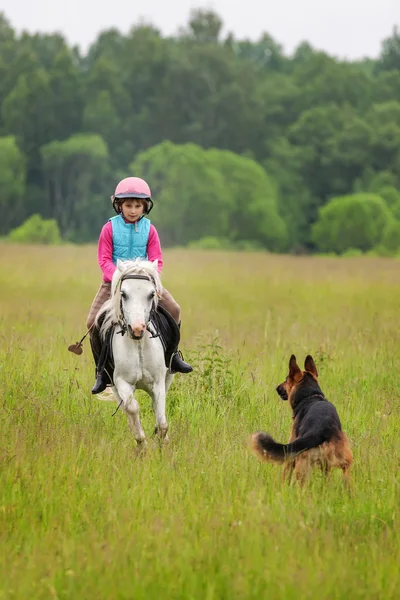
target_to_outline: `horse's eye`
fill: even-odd
[[[125,292],[123,291],[121,291],[121,298],[124,300],[126,300],[126,296],[127,297]]]
[[[151,300],[153,299],[155,295],[155,291],[153,290],[154,291],[150,292],[148,299]]]

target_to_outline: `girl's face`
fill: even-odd
[[[143,201],[137,199],[131,198],[133,199],[128,199],[124,200],[121,206],[122,215],[127,222],[135,223],[143,214],[145,209],[145,205]]]

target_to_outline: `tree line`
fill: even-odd
[[[350,248],[397,252],[400,217],[400,37],[397,29],[383,43],[378,58],[345,62],[313,48],[303,41],[290,56],[267,32],[255,41],[237,39],[231,34],[222,36],[223,22],[213,10],[194,10],[185,28],[167,38],[150,24],[135,25],[126,36],[114,29],[102,32],[84,55],[58,34],[22,34],[18,36],[4,14],[0,14],[0,236],[6,236],[33,215],[55,221],[63,239],[78,242],[95,240],[103,223],[111,214],[110,196],[118,179],[130,174],[146,178],[153,190],[155,208],[151,216],[162,235],[163,245],[218,245],[266,248],[273,251],[303,251],[344,252]],[[366,233],[361,241],[357,237],[361,229]]]

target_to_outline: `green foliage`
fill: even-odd
[[[227,238],[221,237],[217,237],[207,236],[197,240],[195,240],[188,243],[188,248],[192,249],[215,250],[230,250],[234,248],[233,242]]]
[[[191,11],[189,21],[189,26],[187,34],[188,36],[193,38],[196,42],[205,43],[214,43],[218,42],[223,23],[216,13],[212,11],[201,9],[196,9]]]
[[[55,141],[41,147],[41,154],[49,204],[53,206],[53,212],[64,236],[71,236],[74,231],[80,231],[80,211],[83,203],[93,195],[92,189],[98,190],[98,185],[105,181],[108,153],[108,148],[101,136],[94,134],[77,134],[61,142]],[[95,205],[90,209],[95,214]]]
[[[360,249],[354,248],[349,248],[340,255],[344,258],[351,258],[358,257],[363,255],[363,253]]]
[[[288,250],[295,251],[304,248],[308,241],[309,235],[309,223],[315,220],[317,205],[315,198],[307,187],[302,170],[304,155],[302,148],[291,144],[283,137],[275,141],[273,155],[265,163],[266,171],[274,177],[278,186],[278,209],[285,222],[288,233]]]
[[[396,219],[391,219],[385,228],[383,234],[381,242],[381,247],[386,251],[386,255],[396,254],[400,249],[400,220]]]
[[[229,236],[233,241],[251,240],[263,247],[272,250],[281,250],[285,247],[287,232],[285,223],[278,212],[276,187],[263,168],[252,159],[236,155],[228,151],[208,150],[207,157],[224,179],[224,192],[231,199],[232,207],[229,217]]]
[[[1,110],[5,130],[18,138],[20,146],[28,156],[30,168],[38,168],[39,154],[38,150],[41,145],[46,143],[53,139],[53,134],[56,118],[51,88],[50,76],[44,69],[38,68],[25,74],[20,75],[15,86],[4,100]]]
[[[390,211],[383,199],[376,195],[359,193],[342,197],[332,198],[319,212],[319,217],[313,228],[313,239],[318,250],[325,252],[332,252],[342,253],[351,248],[363,251],[369,250],[381,240],[384,231],[389,225],[392,219]]]
[[[274,186],[261,166],[251,159],[239,156],[227,151],[214,150],[205,150],[193,144],[175,145],[169,142],[165,142],[139,155],[130,167],[131,172],[150,181],[157,205],[156,222],[162,238],[169,245],[187,244],[194,239],[222,237],[236,243],[242,240],[251,240],[260,246],[275,250],[282,249],[286,240],[286,230],[285,225],[277,210],[276,193]]]
[[[379,191],[379,195],[384,199],[390,210],[395,219],[400,219],[400,191],[395,188],[396,187],[390,186],[384,186]]]
[[[261,244],[255,241],[249,240],[240,240],[235,242],[228,238],[207,236],[197,240],[195,240],[188,243],[188,248],[192,249],[215,250],[223,250],[246,251],[250,252],[264,250]]]
[[[24,204],[24,195],[26,188],[26,174],[25,157],[18,147],[15,138],[11,136],[0,137],[0,209],[1,213],[0,230],[0,234],[7,233],[11,227],[15,225],[18,220],[19,216],[25,212],[26,208]]]
[[[380,59],[377,65],[378,69],[383,71],[400,70],[400,35],[397,26],[394,25],[392,35],[384,40],[382,46],[382,51]]]
[[[167,141],[138,155],[130,167],[130,171],[150,182],[155,200],[155,221],[165,245],[187,244],[191,240],[199,236],[226,236],[229,232],[229,212],[232,201],[225,191],[223,177],[206,158],[206,154],[203,149],[193,144],[178,146]]]
[[[61,237],[57,222],[53,219],[45,220],[39,214],[34,214],[29,218],[20,226],[9,233],[7,239],[12,242],[26,244],[36,244],[55,245],[61,243]]]
[[[155,197],[157,207],[168,206],[168,212],[155,209],[152,215],[159,224],[163,244],[182,245],[208,236],[227,238],[237,247],[245,241],[273,250],[300,253],[315,251],[311,230],[319,211],[332,197],[368,191],[383,196],[396,219],[400,217],[395,191],[400,189],[400,106],[399,33],[396,27],[383,44],[377,60],[343,61],[313,48],[306,40],[290,56],[266,30],[256,40],[240,39],[226,32],[220,16],[208,8],[193,9],[186,24],[173,36],[164,37],[153,24],[135,23],[125,35],[114,28],[100,32],[85,56],[70,46],[60,34],[17,34],[4,15],[0,15],[0,136],[14,137],[26,161],[26,189],[35,191],[14,204],[14,215],[1,221],[0,234],[8,231],[34,211],[57,220],[65,238],[82,241],[96,240],[103,221],[110,215],[108,199],[119,177],[129,175],[132,163],[147,172],[150,186],[162,191],[161,198]],[[99,136],[108,148],[101,156],[88,146],[81,151],[84,136]],[[170,190],[186,207],[178,226]],[[218,193],[218,212],[212,212],[212,193]],[[238,196],[247,196],[247,209],[242,212]],[[174,166],[172,174],[166,161],[169,155]],[[89,209],[94,217],[89,223],[85,217]],[[166,180],[167,189],[160,188],[161,181]],[[244,163],[243,156],[256,162]]]

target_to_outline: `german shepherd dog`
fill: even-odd
[[[318,466],[327,476],[333,467],[342,469],[345,483],[349,485],[349,472],[353,458],[348,439],[342,428],[338,414],[333,404],[327,401],[318,383],[318,372],[313,358],[309,355],[305,359],[304,372],[299,367],[293,354],[289,362],[289,373],[285,381],[275,389],[282,400],[289,400],[293,413],[293,426],[288,445],[275,442],[271,436],[265,433],[256,433],[252,435],[251,441],[254,452],[263,460],[269,462],[285,463],[284,475],[290,481],[294,469],[298,483],[304,483],[311,471],[312,467]]]

